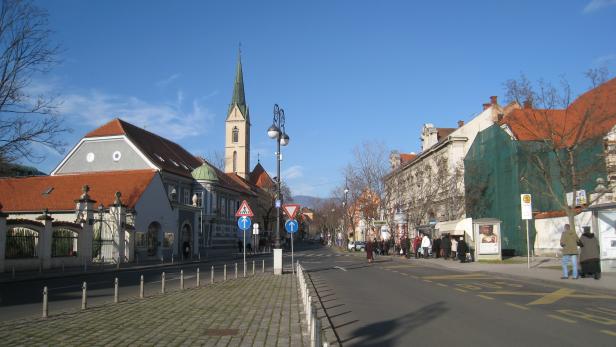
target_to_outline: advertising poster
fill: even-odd
[[[479,254],[499,254],[499,236],[495,230],[494,225],[479,225]]]

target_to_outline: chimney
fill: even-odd
[[[529,98],[524,101],[523,108],[526,109],[531,109],[533,107],[532,102],[533,101]]]
[[[462,128],[460,127],[464,126],[464,121],[462,120],[460,120],[456,123],[458,124],[458,128]]]
[[[491,105],[490,103],[484,103],[483,106],[483,110],[484,110],[488,109]]]
[[[490,96],[490,102],[492,105],[496,105],[497,103],[497,96]]]
[[[499,122],[501,122],[504,116],[504,115],[503,113],[499,113],[497,116],[498,123]]]

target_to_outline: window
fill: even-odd
[[[236,127],[234,127],[232,131],[232,141],[233,143],[237,143],[239,139],[239,129]]]
[[[140,248],[145,248],[147,245],[146,240],[146,236],[144,232],[136,232],[135,235],[135,247]]]
[[[226,206],[226,200],[223,198],[221,198],[220,201],[220,209],[223,216],[225,216],[227,215]]]
[[[188,205],[192,204],[191,203],[191,201],[190,190],[185,188],[183,191],[183,204]]]
[[[233,153],[233,170],[232,170],[234,173],[237,172],[237,153],[235,150]]]
[[[204,206],[203,195],[204,195],[203,191],[196,191],[195,193],[197,197],[197,207],[202,207]]]
[[[77,256],[77,246],[78,234],[72,230],[64,229],[53,230],[52,239],[52,257],[64,257]]]
[[[172,233],[164,233],[163,246],[163,247],[167,248],[171,248],[173,246],[174,240],[174,234]]]
[[[174,202],[177,201],[177,191],[174,185],[168,185],[168,194],[170,201]]]

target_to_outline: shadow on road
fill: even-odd
[[[423,307],[415,311],[394,319],[384,321],[375,323],[356,329],[349,334],[351,338],[341,341],[343,345],[347,343],[360,346],[392,346],[396,340],[399,346],[401,336],[410,332],[446,313],[449,310],[445,306],[444,302],[438,302]]]

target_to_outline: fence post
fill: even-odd
[[[184,273],[182,269],[180,272],[180,289],[183,290],[184,290]]]
[[[200,270],[201,269],[197,268],[196,277],[197,287],[200,287]]]
[[[140,277],[140,292],[139,296],[141,300],[142,299],[144,298],[144,277],[142,274]]]
[[[227,264],[224,264],[224,270],[223,277],[223,281],[226,281],[227,279]]]
[[[253,259],[252,266],[252,274],[254,277],[255,273],[255,262]]]
[[[48,290],[47,286],[44,286],[43,291],[43,307],[42,318],[47,318],[48,316]]]
[[[238,277],[238,265],[239,264],[235,263],[235,276],[234,276],[236,280]]]
[[[317,314],[316,307],[313,307],[312,310],[313,310],[312,315],[312,323],[311,346],[316,347],[320,346],[320,321]]]
[[[263,258],[262,263],[262,273],[266,272],[265,271],[265,261]]]
[[[246,270],[247,264],[244,260],[243,265],[243,276],[245,279],[246,275]]]
[[[210,280],[210,284],[213,284],[214,282],[214,266],[211,266],[211,271],[210,278],[211,276]]]
[[[118,303],[119,301],[119,282],[117,277],[115,277],[114,284],[114,303]]]
[[[82,285],[82,300],[81,309],[84,310],[87,308],[87,283],[84,281]]]
[[[165,294],[165,272],[162,272],[161,279],[161,293],[164,294]]]

